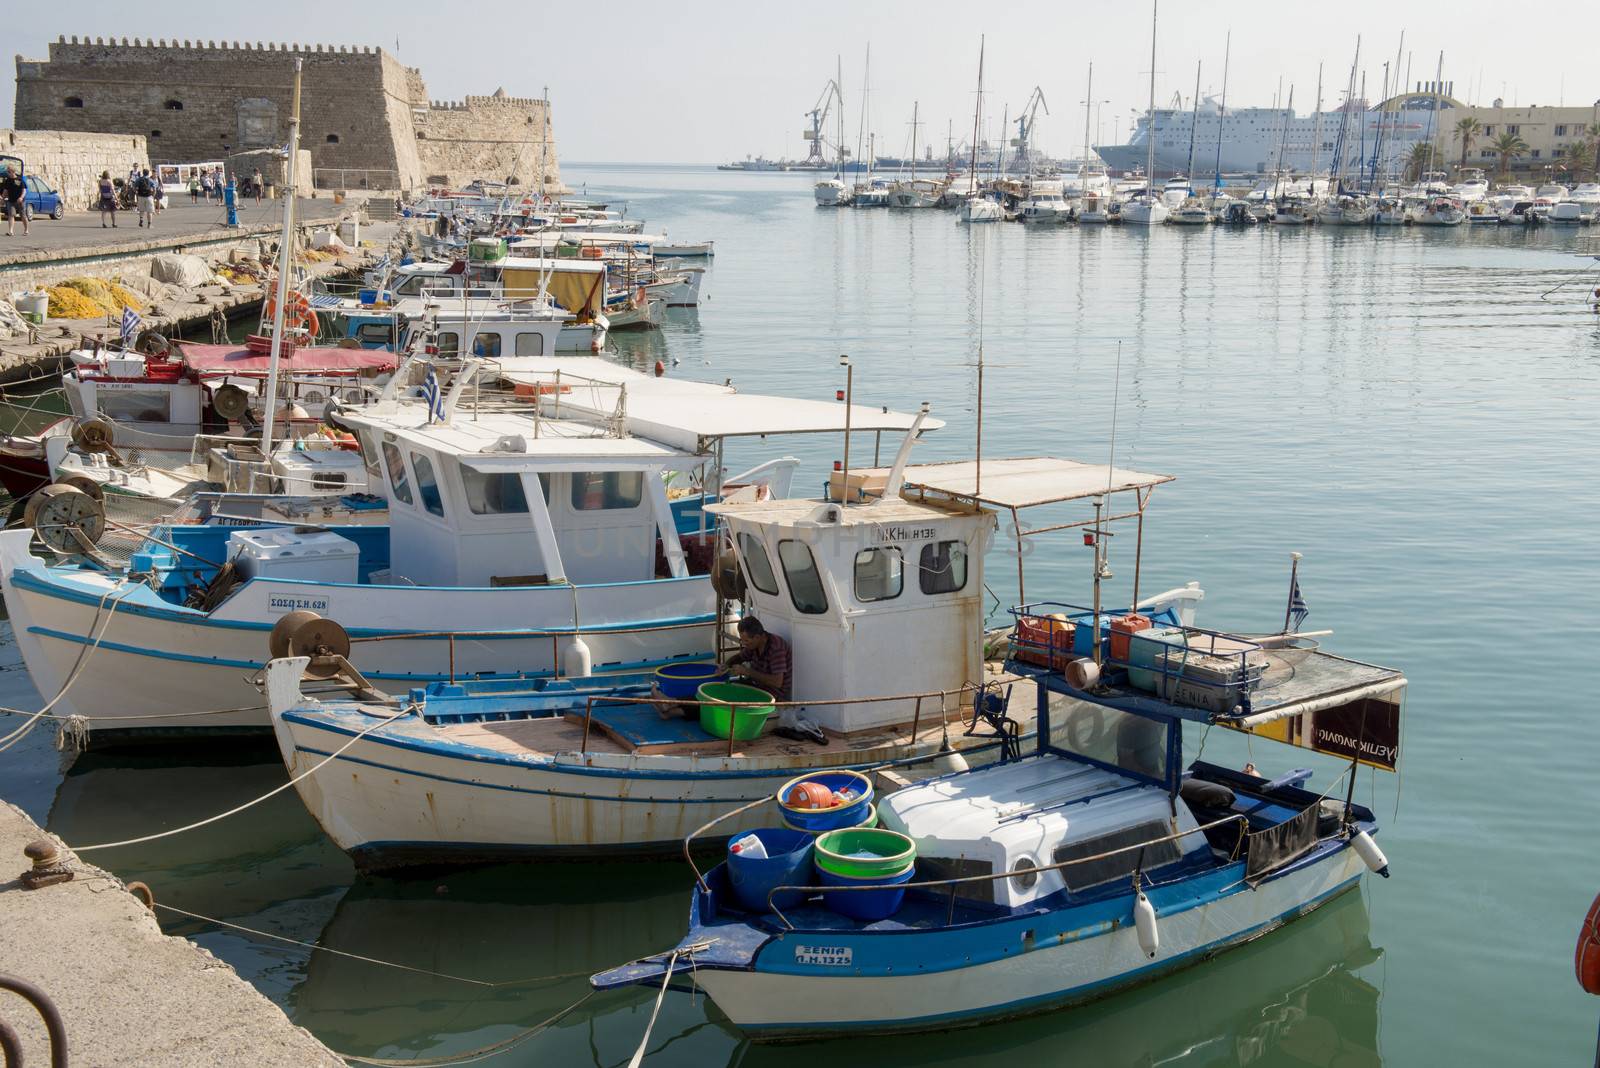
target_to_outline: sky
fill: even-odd
[[[842,57],[848,145],[857,140],[867,46],[872,56],[867,118],[880,154],[901,155],[909,148],[913,103],[919,104],[922,143],[970,137],[981,33],[986,32],[985,129],[997,138],[1003,110],[1018,111],[1037,85],[1046,104],[1038,109],[1034,144],[1055,157],[1077,156],[1084,141],[1088,67],[1094,63],[1095,140],[1120,144],[1149,99],[1151,8],[1148,0],[1110,5],[1022,2],[992,8],[966,0],[862,1],[830,7],[796,3],[611,0],[594,5],[482,0],[460,5],[392,0],[377,18],[371,6],[290,0],[261,5],[158,6],[79,0],[55,18],[35,7],[26,20],[9,20],[6,35],[16,55],[43,59],[58,34],[380,45],[422,72],[433,99],[455,99],[504,87],[514,97],[550,94],[558,150],[565,161],[721,162],[753,155],[804,157],[802,129]],[[1426,4],[1349,0],[1328,7],[1278,6],[1255,13],[1168,1],[1157,22],[1155,98],[1159,106],[1192,101],[1198,62],[1202,95],[1222,91],[1225,41],[1232,32],[1227,91],[1230,106],[1269,106],[1293,84],[1296,111],[1312,109],[1321,63],[1324,106],[1334,106],[1347,83],[1359,32],[1367,98],[1379,99],[1386,61],[1393,66],[1403,29],[1410,84],[1432,79],[1443,51],[1444,77],[1468,103],[1591,105],[1600,95],[1592,32],[1547,32],[1562,26],[1593,26],[1593,6],[1562,0],[1540,6],[1535,36],[1513,31],[1504,3],[1476,0]],[[13,94],[4,95],[0,126],[10,126]]]

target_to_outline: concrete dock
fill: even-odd
[[[343,1068],[344,1062],[211,953],[186,939],[163,935],[153,914],[111,874],[75,858],[16,807],[0,801],[0,971],[36,985],[52,998],[64,1021],[73,1068],[151,1068],[248,1065],[255,1068]],[[34,1009],[18,996],[0,990],[0,1020],[17,1032],[27,1065],[50,1065],[46,1029]],[[75,873],[72,881],[25,890],[18,876],[30,866],[23,847],[41,838],[50,839]]]

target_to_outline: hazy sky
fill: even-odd
[[[1129,131],[1129,116],[1147,104],[1150,38],[1149,0],[1107,6],[1060,3],[988,5],[961,0],[840,4],[610,0],[605,3],[419,3],[409,0],[372,5],[282,0],[266,5],[167,6],[81,0],[52,14],[33,6],[27,18],[8,20],[7,41],[26,58],[45,58],[48,42],[61,33],[380,45],[421,70],[434,99],[505,89],[512,95],[538,96],[548,84],[560,154],[567,160],[714,162],[754,155],[803,156],[805,118],[843,55],[848,144],[857,136],[865,46],[873,46],[869,120],[882,154],[900,154],[908,145],[912,101],[920,101],[924,137],[942,146],[952,119],[957,142],[970,133],[980,31],[987,32],[986,112],[995,135],[1003,108],[1019,109],[1035,85],[1041,86],[1051,114],[1039,113],[1036,142],[1053,155],[1075,155],[1083,143],[1085,82],[1091,60],[1103,140]],[[1193,94],[1196,61],[1203,62],[1202,91],[1221,91],[1225,34],[1233,33],[1228,92],[1230,105],[1271,105],[1281,80],[1302,113],[1315,102],[1318,63],[1324,64],[1324,102],[1331,107],[1346,83],[1359,31],[1368,98],[1376,99],[1404,29],[1412,83],[1432,78],[1442,49],[1445,75],[1461,98],[1486,103],[1503,93],[1508,103],[1588,105],[1600,97],[1600,71],[1594,63],[1594,6],[1564,1],[1539,6],[1537,17],[1525,22],[1503,4],[1477,0],[1425,5],[1364,0],[1232,10],[1168,1],[1160,15],[1155,99],[1162,105]],[[0,125],[10,125],[13,95],[5,94]]]

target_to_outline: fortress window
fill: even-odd
[[[326,143],[331,144],[336,144],[340,143],[340,138],[338,134],[330,133],[325,136]]]
[[[85,106],[82,98],[77,96],[68,96],[63,102],[63,106],[69,109],[81,109]]]
[[[180,111],[184,109],[184,102],[174,99],[170,99],[165,102],[164,106],[165,110]]]
[[[153,139],[161,137],[161,132],[158,128],[150,131],[149,137]]]

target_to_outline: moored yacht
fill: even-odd
[[[844,182],[835,177],[817,182],[813,188],[814,199],[818,206],[827,207],[844,206],[848,204],[849,198],[849,192]]]

